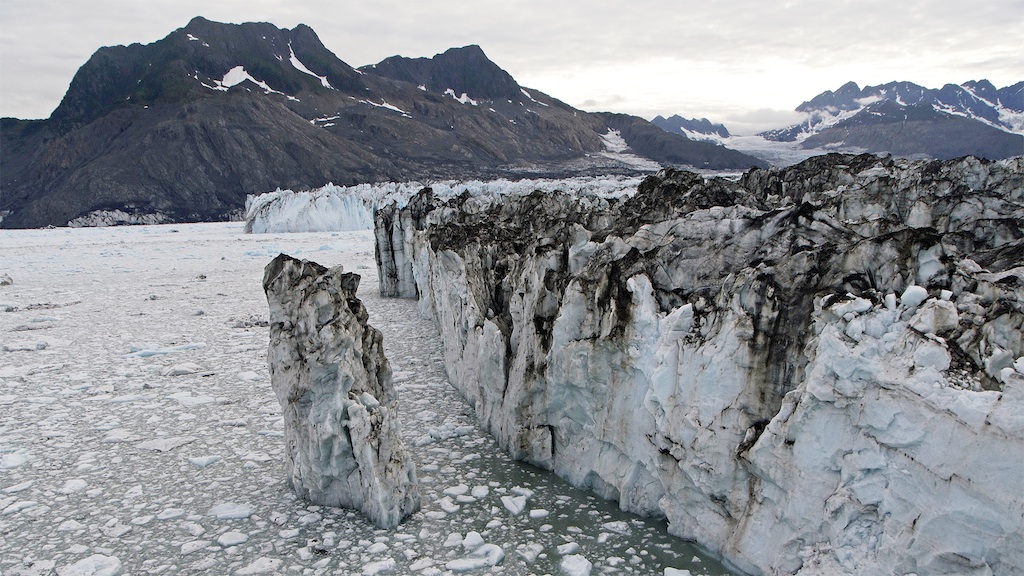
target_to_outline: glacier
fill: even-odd
[[[329,232],[374,229],[374,213],[377,208],[391,202],[403,205],[424,187],[430,187],[438,198],[447,198],[465,194],[483,199],[489,199],[528,194],[538,190],[549,192],[558,190],[570,193],[583,193],[608,197],[632,194],[641,180],[639,177],[609,176],[605,177],[579,177],[562,179],[480,180],[457,181],[453,180],[424,183],[416,181],[404,182],[389,182],[343,186],[328,184],[318,189],[306,191],[278,190],[248,197],[244,211],[245,231],[251,233]]]
[[[468,195],[440,198],[430,190],[381,206],[374,215],[381,294],[420,299],[420,312],[434,319],[442,338],[448,377],[475,409],[479,421],[512,456],[549,470],[638,514],[667,518],[671,533],[700,543],[747,573],[1024,574],[1024,254],[1024,158],[990,162],[968,157],[940,163],[830,154],[788,168],[750,171],[735,182],[667,169],[645,179],[631,197],[539,192],[486,202]]]
[[[383,353],[382,333],[367,324],[367,311],[356,295],[360,277],[339,267],[329,268],[281,254],[267,265],[263,283],[270,308],[270,344],[268,356],[271,383],[284,414],[285,470],[288,482],[299,496],[316,504],[360,509],[380,528],[392,528],[421,508],[414,463],[400,438],[398,422],[398,395],[393,386],[391,367]]]

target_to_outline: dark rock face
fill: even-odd
[[[651,120],[652,124],[668,132],[675,133],[683,133],[688,132],[705,135],[714,135],[722,138],[726,138],[730,137],[730,133],[723,124],[713,123],[706,118],[696,119],[685,118],[679,115],[674,115],[666,119],[660,115]]]
[[[426,190],[403,210],[388,206],[377,213],[378,261],[383,293],[421,298],[421,308],[439,323],[449,377],[475,407],[481,422],[512,456],[549,469],[638,513],[668,517],[671,531],[708,546],[751,573],[787,573],[824,567],[848,571],[956,572],[959,560],[1016,575],[1024,550],[1019,544],[1021,501],[1014,495],[988,505],[991,494],[1024,488],[1018,470],[1004,476],[998,454],[1024,446],[1024,421],[1013,415],[1024,400],[1024,360],[1010,367],[1024,352],[1024,161],[1017,159],[991,163],[971,158],[948,162],[914,162],[869,156],[827,155],[787,169],[751,170],[735,183],[672,170],[650,177],[625,201],[542,193],[488,203],[465,197],[438,203]],[[971,529],[951,529],[945,519],[955,508]],[[948,482],[950,465],[967,476]],[[965,449],[951,458],[946,444]]]
[[[197,18],[155,43],[102,48],[79,70],[61,104],[46,121],[3,120],[0,129],[0,226],[13,228],[58,225],[97,211],[120,211],[141,220],[178,221],[222,220],[241,211],[247,196],[285,188],[305,190],[332,182],[338,185],[428,178],[453,179],[635,172],[625,163],[595,157],[609,128],[601,117],[574,109],[538,91],[525,91],[476,46],[450,50],[431,59],[389,58],[377,66],[356,71],[325,48],[311,28],[302,24],[288,31],[265,23],[223,24]],[[703,146],[678,138],[659,143],[657,160],[704,166]],[[744,168],[758,161],[738,153],[725,163]]]
[[[795,110],[808,114],[808,120],[802,124],[762,133],[766,139],[791,142],[801,140],[801,147],[809,149],[842,146],[901,156],[927,156],[940,159],[948,159],[969,155],[992,159],[1007,158],[1024,154],[1024,128],[1017,119],[1024,110],[1020,95],[1024,87],[1024,81],[998,90],[987,80],[956,85],[948,84],[940,89],[930,89],[908,82],[897,82],[861,88],[851,81],[835,91],[827,91],[800,105]]]
[[[720,170],[739,167],[743,169],[754,167],[768,167],[765,162],[728,148],[686,138],[680,134],[670,133],[640,118],[623,114],[597,113],[609,128],[619,131],[631,149],[638,154],[666,165],[676,166],[685,164],[701,169]]]
[[[498,100],[511,100],[516,103],[529,101],[521,88],[511,75],[490,61],[479,46],[471,45],[460,48],[453,48],[432,58],[407,58],[399,56],[390,57],[377,64],[359,68],[364,72],[425,87],[429,91],[444,94],[446,90],[452,90],[456,98],[464,94],[475,99]]]
[[[356,295],[360,276],[281,254],[267,266],[263,283],[270,307],[270,345],[268,357],[272,385],[283,410],[285,425],[285,471],[288,482],[299,496],[316,504],[359,509],[381,528],[392,528],[419,509],[420,503],[414,465],[399,436],[397,411],[398,399],[392,383],[391,367],[383,354],[382,334],[367,323],[367,312]]]

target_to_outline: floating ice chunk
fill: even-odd
[[[376,542],[367,548],[366,551],[369,554],[379,554],[385,552],[389,550],[389,546],[385,543],[381,542]]]
[[[13,342],[3,345],[2,349],[7,352],[18,352],[42,350],[46,349],[49,344],[45,341],[23,341],[19,342]]]
[[[462,508],[454,502],[451,498],[446,496],[437,501],[437,503],[441,509],[445,512],[449,514],[459,511]]]
[[[220,546],[225,547],[235,546],[244,543],[248,540],[248,535],[244,533],[236,531],[230,531],[220,535],[217,539],[217,542]]]
[[[59,531],[76,531],[85,528],[86,526],[72,519],[70,519],[60,524],[57,529]]]
[[[526,496],[502,496],[501,499],[502,503],[506,509],[514,515],[518,515],[522,513],[526,506]]]
[[[167,508],[156,515],[157,520],[166,520],[173,519],[181,517],[185,515],[185,510],[178,508]]]
[[[602,524],[602,527],[608,531],[623,535],[627,535],[631,533],[629,526],[625,521],[615,521]]]
[[[26,454],[19,452],[4,454],[0,457],[0,469],[10,469],[19,467],[30,461],[30,458]]]
[[[210,465],[216,462],[221,460],[221,457],[216,455],[210,455],[206,456],[202,456],[189,458],[189,462],[195,466],[199,468],[205,468]]]
[[[545,509],[532,509],[529,513],[529,517],[532,519],[539,519],[547,517],[549,515],[549,511]]]
[[[174,394],[167,398],[173,399],[183,406],[189,407],[216,402],[216,398],[209,396],[192,396],[190,392],[185,391]]]
[[[435,561],[431,558],[420,558],[412,563],[409,567],[410,570],[415,572],[423,570],[431,567],[435,565]]]
[[[691,576],[691,571],[684,569],[675,569],[677,568],[666,567],[664,570],[664,576]]]
[[[222,520],[231,519],[242,519],[247,518],[254,513],[255,509],[251,505],[229,502],[214,505],[206,514]]]
[[[115,576],[121,573],[122,566],[121,562],[118,558],[101,554],[94,554],[71,565],[57,570],[60,576]]]
[[[920,286],[914,285],[910,285],[905,290],[900,298],[900,303],[907,308],[915,308],[925,301],[928,297],[928,293],[926,289]]]
[[[529,498],[534,495],[534,491],[528,488],[523,487],[519,486],[516,486],[511,489],[512,493],[522,496],[525,498]]]
[[[263,377],[257,373],[252,371],[244,371],[237,374],[236,378],[243,381],[248,381],[253,382],[263,380]]]
[[[172,450],[195,441],[197,437],[170,437],[168,438],[160,438],[139,443],[137,447],[141,449],[152,450],[160,452],[164,452]]]
[[[203,367],[195,363],[189,362],[187,363],[177,364],[164,368],[161,372],[161,376],[170,377],[193,374],[204,370]]]
[[[129,441],[135,439],[131,432],[127,429],[121,428],[116,428],[109,431],[100,441],[104,443],[116,443]]]
[[[5,516],[13,514],[37,505],[37,501],[19,501],[9,505],[0,512],[0,516]]]
[[[122,524],[115,520],[113,524],[105,526],[100,530],[103,534],[110,538],[118,538],[132,531],[132,526],[124,524]]]
[[[207,547],[212,543],[208,540],[192,540],[181,545],[180,552],[183,555],[187,555]]]
[[[563,558],[560,564],[561,572],[567,576],[589,576],[594,565],[582,555],[570,555]]]
[[[470,531],[461,543],[465,549],[476,549],[483,545],[485,542],[481,534],[475,531]]]
[[[122,356],[126,358],[146,358],[154,356],[173,354],[193,350],[197,350],[205,348],[206,344],[202,342],[197,342],[177,346],[162,348],[142,348],[130,347],[131,352]]]
[[[574,554],[580,550],[580,545],[575,542],[571,542],[557,546],[557,549],[560,555],[564,556]]]
[[[477,570],[497,565],[503,561],[505,556],[503,549],[494,544],[483,544],[472,553],[462,558],[453,560],[445,564],[445,568],[454,572],[465,572]]]
[[[30,480],[13,485],[2,490],[5,493],[10,494],[19,492],[31,487],[35,480]]]
[[[375,575],[387,572],[392,572],[396,566],[395,559],[389,558],[387,559],[368,563],[363,566],[360,573],[364,576],[375,576]]]
[[[442,493],[451,496],[458,496],[466,494],[469,490],[468,486],[464,484],[460,484],[453,487],[446,488]]]
[[[462,545],[464,539],[461,533],[456,532],[454,533],[450,533],[447,538],[443,545],[445,547],[454,547]]]
[[[1024,356],[1016,359],[1013,366],[1016,371],[1024,376]]]
[[[472,488],[471,496],[478,499],[486,497],[489,493],[489,486],[476,486]],[[1024,357],[1020,361],[1024,367]]]
[[[517,554],[524,559],[527,563],[531,563],[537,560],[537,559],[544,549],[543,545],[534,542],[530,542],[522,545],[517,548]]]
[[[248,576],[258,574],[268,574],[278,572],[284,561],[280,559],[274,558],[261,557],[250,564],[233,573],[237,576]]]

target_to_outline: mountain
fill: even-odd
[[[454,48],[429,59],[396,57],[356,70],[325,47],[311,28],[302,24],[288,31],[266,23],[224,24],[197,18],[155,43],[101,48],[77,71],[63,100],[47,120],[0,119],[0,228],[58,225],[99,213],[116,213],[147,221],[196,221],[225,219],[241,212],[246,196],[280,188],[307,189],[331,182],[341,185],[378,181],[561,175],[583,172],[628,172],[634,169],[605,152],[605,138],[616,131],[605,117],[577,110],[539,91],[522,87],[475,46]],[[722,155],[719,148],[677,136],[657,143],[658,154],[676,164],[737,170],[764,163],[741,153]],[[654,127],[637,117],[622,137],[636,155],[651,143],[633,123]]]
[[[763,138],[783,142],[794,142],[804,149],[825,148],[856,148],[875,153],[887,152],[899,156],[923,156],[946,159],[967,155],[996,159],[1024,154],[1024,82],[998,89],[985,79],[957,85],[948,84],[939,89],[930,89],[908,82],[897,82],[861,88],[852,81],[833,91],[826,91],[796,107],[797,111],[806,114],[806,120],[800,124],[762,133]]]
[[[658,115],[650,122],[667,132],[681,134],[693,140],[707,140],[717,142],[717,138],[729,138],[730,134],[726,127],[722,124],[712,122],[706,118],[696,119],[688,119],[677,114],[668,118]]]
[[[634,115],[603,113],[595,113],[609,128],[619,132],[634,152],[664,165],[677,165],[688,164],[695,167],[709,169],[720,169],[749,163],[747,154],[704,141],[685,137],[681,142],[678,134],[672,134]],[[759,165],[766,165],[758,159]]]

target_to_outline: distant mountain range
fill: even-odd
[[[957,85],[948,84],[940,89],[930,89],[908,82],[897,82],[861,88],[851,81],[835,91],[826,91],[795,108],[807,118],[800,124],[760,133],[765,140],[778,143],[789,143],[795,151],[847,151],[887,153],[897,156],[948,159],[968,155],[991,159],[1000,159],[1024,154],[1024,82],[998,89],[985,79]],[[692,139],[704,139],[758,154],[756,143],[738,141],[728,136],[724,126],[712,124],[707,119],[691,120],[675,116],[668,119],[658,116],[651,122],[671,133],[680,133]]]
[[[682,134],[693,140],[707,140],[716,141],[723,138],[729,138],[730,134],[726,127],[719,123],[713,123],[706,118],[696,119],[688,119],[677,114],[665,119],[659,115],[650,122],[668,132]]]
[[[378,181],[531,176],[629,172],[635,160],[711,169],[744,169],[766,163],[743,153],[664,132],[639,117],[581,112],[538,90],[523,88],[476,46],[454,48],[432,58],[393,57],[355,70],[327,49],[308,25],[284,30],[267,23],[225,24],[197,18],[153,44],[101,48],[79,69],[59,107],[45,120],[0,119],[0,227],[33,227],[62,224],[97,213],[119,213],[141,221],[196,221],[226,219],[242,210],[246,196],[279,188],[306,189],[332,182],[341,185]],[[609,139],[626,144],[609,150]]]
[[[783,129],[762,133],[766,139],[799,143],[805,148],[855,147],[871,152],[887,152],[901,156],[921,155],[944,159],[967,155],[996,159],[1024,154],[1024,81],[998,90],[987,79],[958,85],[948,84],[940,89],[930,89],[908,82],[897,82],[861,88],[851,81],[835,91],[827,91],[797,107],[797,111],[807,114],[806,122]]]

